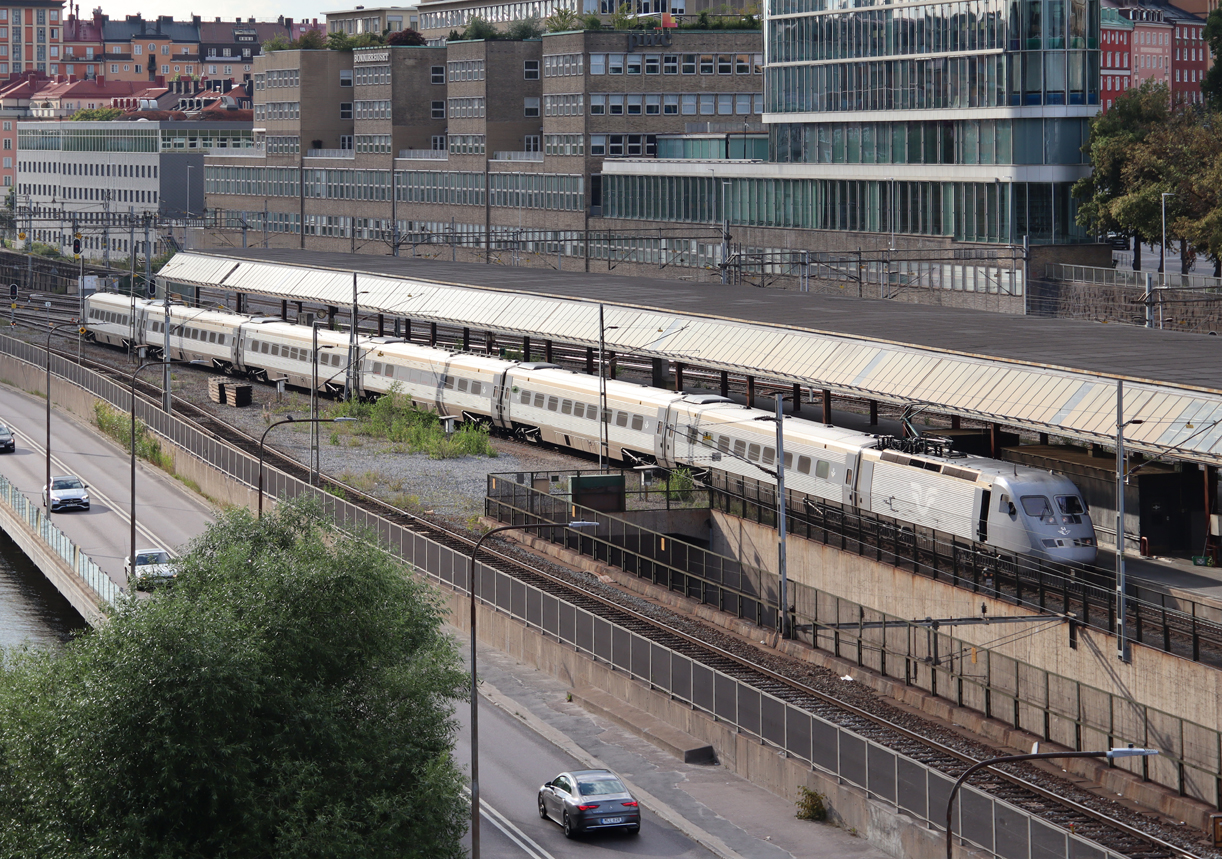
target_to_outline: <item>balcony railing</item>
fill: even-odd
[[[542,151],[495,151],[492,160],[503,161],[528,162],[541,162],[545,159]]]
[[[354,149],[308,149],[305,157],[322,158],[351,159],[355,157]]]
[[[403,159],[430,160],[448,160],[448,150],[401,149],[398,153],[398,158]]]

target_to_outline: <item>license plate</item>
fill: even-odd
[[[605,825],[624,823],[624,817],[613,817],[611,818],[603,818],[601,822]]]

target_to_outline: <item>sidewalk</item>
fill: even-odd
[[[722,859],[794,859],[810,857],[844,857],[848,859],[884,859],[889,855],[849,832],[834,826],[797,819],[793,803],[755,786],[718,765],[689,764],[567,700],[569,689],[561,682],[541,672],[524,666],[502,652],[483,647],[479,649],[481,692],[488,703],[511,713],[546,739],[588,765],[608,767],[625,779],[644,805]]]

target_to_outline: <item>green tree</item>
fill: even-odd
[[[1166,85],[1148,80],[1139,88],[1130,90],[1115,100],[1112,107],[1091,120],[1089,139],[1083,147],[1093,167],[1091,174],[1075,183],[1072,194],[1080,201],[1076,222],[1098,235],[1114,231],[1122,231],[1139,239],[1134,251],[1134,269],[1140,268],[1140,241],[1152,242],[1156,236],[1149,231],[1147,213],[1133,209],[1131,198],[1121,213],[1118,201],[1132,192],[1125,178],[1126,167],[1135,156],[1152,128],[1164,124],[1169,116],[1169,93]]]
[[[107,859],[181,857],[365,859],[397,857],[460,859],[467,806],[451,754],[455,728],[451,712],[467,681],[453,641],[440,630],[442,613],[437,595],[391,560],[369,536],[337,532],[315,506],[290,502],[258,522],[247,510],[228,511],[181,557],[174,589],[117,610],[105,625],[52,652],[7,653],[0,668],[0,855],[17,859],[44,857]]]
[[[288,50],[291,46],[289,41],[285,35],[278,33],[270,39],[262,44],[262,53],[271,53],[277,51]]]
[[[393,32],[386,36],[385,40],[385,44],[393,46],[423,46],[428,44],[427,40],[423,35],[416,31],[411,29],[405,29]]]
[[[125,112],[120,108],[93,108],[89,109],[80,109],[69,118],[74,121],[112,121],[117,119]]]
[[[531,16],[514,22],[506,30],[505,38],[516,41],[520,41],[539,38],[543,31],[543,26],[538,16]]]
[[[611,16],[611,23],[614,30],[628,30],[636,28],[637,23],[635,15],[635,7],[630,3],[626,2],[620,4]]]
[[[328,47],[327,40],[319,29],[310,29],[303,32],[299,38],[292,43],[292,47],[303,50],[321,50]]]
[[[338,51],[350,51],[353,47],[353,42],[352,38],[342,31],[333,31],[326,36],[325,47],[331,50]]]
[[[463,40],[494,40],[500,38],[501,34],[493,24],[478,16],[474,16],[469,21],[463,35]]]
[[[555,33],[579,30],[583,29],[582,20],[575,11],[565,8],[559,8],[543,22],[548,33]]]
[[[1200,87],[1204,100],[1215,110],[1222,111],[1222,67],[1219,66],[1218,59],[1222,57],[1222,6],[1209,13],[1204,30],[1204,39],[1208,43],[1210,54],[1214,61],[1200,82]]]

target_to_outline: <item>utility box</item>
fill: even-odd
[[[582,506],[606,513],[624,512],[626,508],[626,495],[625,478],[623,474],[616,475],[597,474],[570,477],[570,488],[571,500],[574,505]]]
[[[1209,821],[1210,823],[1210,833],[1212,841],[1214,847],[1222,847],[1222,814],[1216,813],[1210,815]]]

